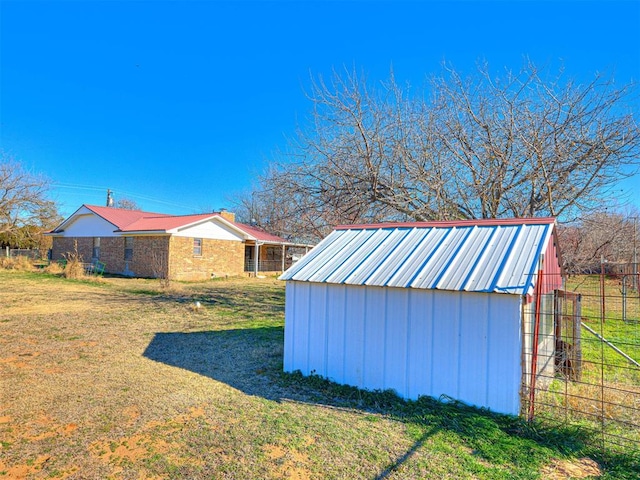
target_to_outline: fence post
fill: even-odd
[[[605,266],[604,268],[605,261],[604,256],[601,256],[600,286],[601,302],[600,308],[601,312],[601,320],[603,324],[605,320]]]
[[[256,239],[255,246],[255,258],[254,271],[254,275],[257,279],[258,276],[259,270],[260,245],[261,245]]]
[[[285,245],[282,245],[282,252],[281,267],[281,271],[284,272],[285,270],[285,265],[286,249]]]
[[[535,287],[535,303],[534,328],[532,346],[531,373],[529,396],[529,404],[528,421],[532,423],[535,413],[535,396],[538,354],[538,346],[540,322],[541,297],[543,276],[542,262],[541,260],[537,277],[537,283]]]
[[[623,322],[627,323],[627,284],[626,286],[627,275],[623,275],[622,278],[622,318]]]

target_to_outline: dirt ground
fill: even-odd
[[[211,329],[225,329],[226,315],[232,320],[234,311],[241,309],[246,280],[224,286],[224,294],[217,295],[215,287],[200,292],[197,286],[188,287],[188,294],[178,284],[167,294],[155,295],[156,284],[145,280],[105,279],[94,285],[81,282],[37,281],[10,281],[21,274],[2,276],[0,296],[0,372],[2,380],[0,403],[0,478],[154,478],[153,471],[167,468],[154,468],[153,462],[170,462],[174,471],[193,464],[195,457],[185,446],[180,430],[207,428],[208,435],[221,428],[216,419],[244,389],[250,391],[259,387],[243,383],[250,370],[258,370],[281,352],[252,352],[232,369],[236,378],[228,384],[206,378],[211,359],[197,357],[202,351],[215,355],[211,341],[228,354],[234,337],[206,338]],[[282,306],[271,307],[266,297],[263,312],[245,311],[244,318],[251,323],[253,314],[277,333],[281,331]],[[237,360],[228,355],[215,363],[220,371]],[[269,458],[282,458],[275,448],[264,453]],[[285,461],[276,468],[295,469]],[[211,403],[222,398],[227,405]],[[298,478],[304,478],[304,471],[298,471]]]

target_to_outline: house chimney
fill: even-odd
[[[112,207],[114,206],[114,202],[111,190],[109,188],[107,191],[107,195],[106,206],[108,207]]]
[[[235,222],[235,213],[230,212],[225,209],[221,209],[220,212],[219,212],[222,217],[229,221],[234,222]]]

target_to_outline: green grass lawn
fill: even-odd
[[[601,285],[598,277],[589,276],[584,278],[574,287],[583,293],[582,298],[582,314],[584,323],[640,364],[640,298],[637,293],[629,289],[627,293],[625,315],[623,315],[623,301],[621,283],[619,279],[613,278],[607,278],[605,284],[604,311],[604,318],[602,314],[602,298],[600,294]],[[626,369],[634,378],[636,384],[640,385],[640,378],[637,368],[627,368],[634,366],[621,355],[603,343],[591,333],[583,329],[585,357],[591,359],[598,364],[603,363],[606,375],[617,375]]]
[[[167,290],[154,280],[107,278],[88,281],[68,280],[44,273],[0,272],[0,378],[0,478],[220,479],[319,478],[352,479],[493,479],[584,478],[601,474],[603,479],[640,478],[640,462],[633,452],[603,455],[582,429],[571,427],[551,428],[465,406],[446,398],[441,402],[426,397],[414,402],[402,401],[390,392],[369,392],[337,385],[319,378],[282,373],[284,285],[273,279],[231,279],[188,284],[176,282]]]

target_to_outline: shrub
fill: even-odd
[[[15,257],[0,257],[0,267],[7,270],[30,271],[34,269],[31,259],[25,256],[19,256]]]
[[[84,265],[83,267],[82,257],[78,254],[77,241],[74,241],[74,251],[64,254],[64,256],[66,263],[64,270],[64,274],[65,278],[77,279],[85,277]]]
[[[56,262],[52,262],[44,268],[44,272],[55,275],[59,275],[63,273],[64,272],[64,268],[60,263]]]

